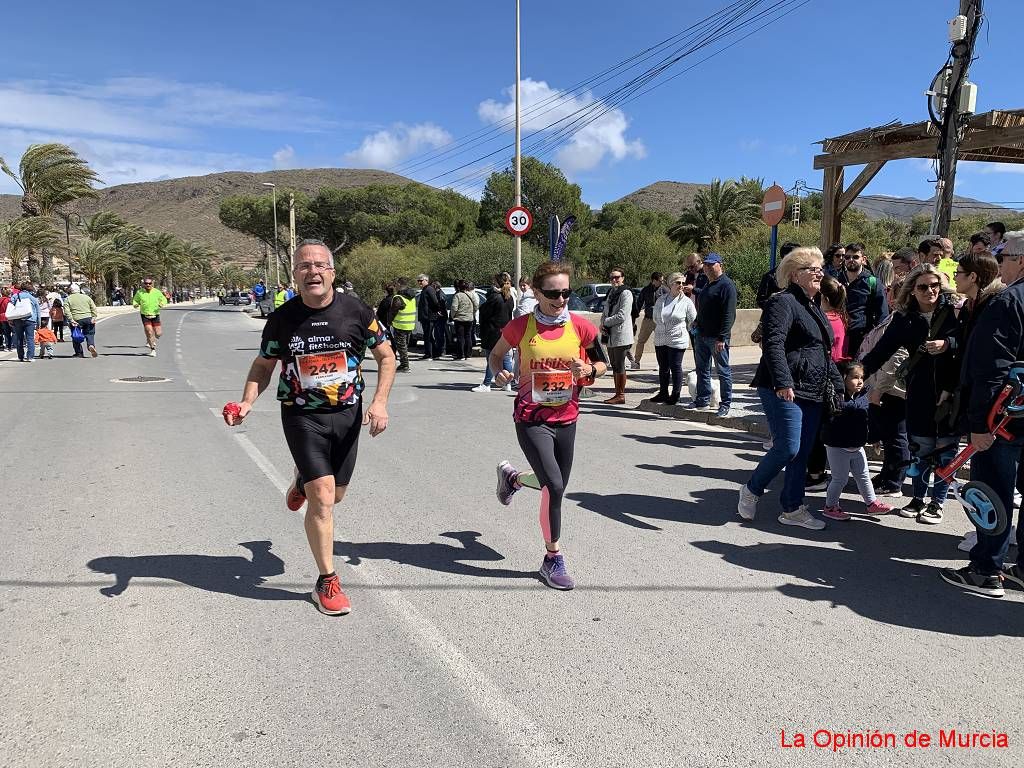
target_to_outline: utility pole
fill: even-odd
[[[514,164],[515,186],[515,198],[514,203],[516,207],[521,206],[521,124],[520,79],[521,75],[520,58],[520,0],[516,0],[515,47],[515,156]],[[522,262],[521,237],[513,237],[515,258],[515,281],[514,286],[518,290],[521,278],[522,268]]]
[[[942,236],[948,235],[953,202],[958,146],[964,122],[973,111],[973,86],[964,87],[973,55],[982,9],[982,0],[960,0],[959,16],[966,18],[966,27],[964,36],[954,32],[957,19],[952,23],[950,29],[952,64],[947,86],[940,130],[939,151],[939,170],[936,185],[936,200],[931,229],[932,234]]]
[[[296,231],[295,208],[295,197],[293,193],[289,193],[289,234],[290,240],[289,257],[293,256],[296,248]]]
[[[264,182],[261,185],[270,187],[272,190],[272,207],[273,217],[274,239],[274,252],[276,280],[276,285],[280,285],[280,260],[278,242],[278,229],[276,199],[276,183]]]

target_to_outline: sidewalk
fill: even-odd
[[[720,419],[712,409],[690,410],[680,405],[668,405],[650,402],[648,398],[658,391],[658,378],[656,362],[645,355],[642,361],[643,369],[629,373],[629,384],[627,388],[627,404],[642,410],[678,419],[727,427],[767,437],[768,429],[756,391],[749,386],[761,357],[761,349],[757,346],[745,346],[730,349],[730,360],[733,376],[733,397],[729,416]],[[687,350],[684,359],[684,373],[694,370],[692,350]],[[685,385],[680,400],[687,403],[690,398]],[[602,380],[606,386],[610,381]]]

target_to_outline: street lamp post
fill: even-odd
[[[80,225],[82,220],[80,215],[75,212],[61,214],[65,221],[66,229],[67,259],[69,274],[69,285],[73,280],[70,237],[70,219],[74,218],[76,227]]]
[[[278,232],[276,202],[276,184],[269,182],[262,182],[263,186],[269,186],[272,190],[273,225],[274,231],[275,274],[276,276],[276,284],[280,286],[280,264],[278,244]]]

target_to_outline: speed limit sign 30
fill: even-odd
[[[533,217],[527,209],[521,206],[517,206],[508,210],[506,214],[505,221],[506,229],[514,236],[520,237],[526,235],[531,229],[533,225]]]

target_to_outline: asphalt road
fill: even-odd
[[[0,582],[4,703],[0,710],[0,766],[587,766],[1019,766],[1024,736],[1019,659],[1024,633],[1024,593],[994,600],[959,592],[939,581],[935,567],[963,562],[955,547],[968,522],[956,509],[936,528],[897,518],[833,523],[822,533],[779,526],[776,493],[768,494],[754,526],[738,523],[735,496],[762,449],[746,435],[591,403],[583,408],[562,540],[578,589],[567,594],[546,588],[534,575],[542,553],[534,494],[524,489],[507,509],[494,499],[494,465],[504,457],[521,464],[507,395],[468,392],[480,379],[480,363],[415,363],[393,390],[388,432],[362,441],[354,484],[336,516],[338,569],[354,607],[348,617],[324,617],[307,598],[316,574],[298,515],[285,510],[281,493],[292,469],[272,396],[265,395],[243,429],[229,430],[218,415],[223,403],[237,398],[263,326],[239,310],[208,305],[167,308],[159,357],[148,358],[137,316],[113,316],[98,325],[99,359],[71,360],[70,344],[58,345],[58,359],[27,364],[0,360],[0,401],[6,428],[0,518],[5,543]],[[949,730],[1008,733],[1007,749],[906,748],[903,733]],[[816,730],[895,733],[899,748],[830,750],[811,746]],[[783,748],[782,730],[806,734],[808,748]],[[168,379],[157,383],[116,383],[139,375]]]

